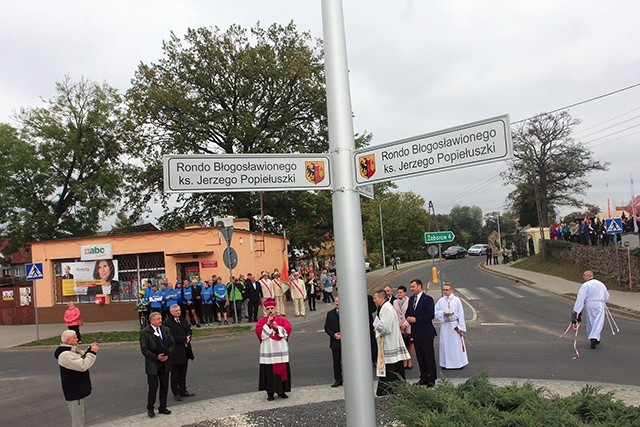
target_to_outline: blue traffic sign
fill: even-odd
[[[610,219],[605,219],[605,223],[606,233],[609,234],[618,234],[623,232],[622,222],[622,218],[608,218]]]
[[[26,263],[25,266],[26,276],[26,280],[31,281],[43,279],[43,268],[42,263]]]

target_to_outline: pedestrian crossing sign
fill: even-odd
[[[623,232],[622,223],[622,219],[620,218],[608,218],[610,219],[605,219],[605,223],[606,233],[609,234],[618,234]]]
[[[26,279],[29,281],[31,281],[43,279],[43,270],[42,263],[35,263],[31,264],[27,263],[26,265],[25,263]]]

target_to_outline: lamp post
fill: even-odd
[[[386,200],[390,199],[392,197],[390,196],[380,200],[379,207],[380,231],[381,229],[381,244],[382,254],[383,268],[386,268],[386,257],[385,253],[384,236],[383,222],[382,211],[382,203]]]
[[[502,249],[501,245],[501,241],[500,222],[500,212],[498,211],[496,216],[497,220],[497,224],[498,240],[498,247],[501,251]]]

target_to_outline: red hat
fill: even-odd
[[[263,305],[265,307],[275,307],[276,305],[276,301],[273,299],[269,298],[264,300]]]

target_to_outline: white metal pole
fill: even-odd
[[[381,199],[379,205],[379,216],[380,222],[381,238],[382,258],[383,264],[383,268],[386,268],[386,257],[385,253],[384,236],[383,222],[382,211],[382,204],[385,199]]]
[[[330,159],[333,181],[333,192],[332,196],[334,233],[338,277],[342,285],[339,290],[341,303],[342,361],[344,377],[346,415],[346,424],[350,427],[374,427],[376,423],[373,389],[373,380],[369,324],[371,320],[368,311],[367,291],[364,267],[364,250],[359,193],[355,190],[353,158],[355,148],[342,7],[342,0],[322,0],[322,7],[329,134]]]

